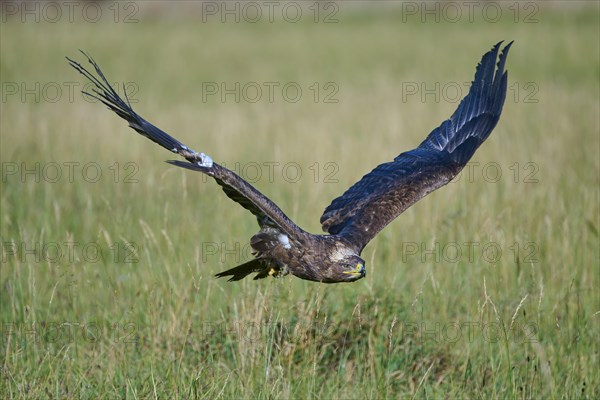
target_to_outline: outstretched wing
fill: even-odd
[[[320,221],[325,232],[342,236],[359,252],[384,227],[410,206],[428,194],[451,181],[466,164],[480,145],[485,141],[499,120],[506,95],[507,85],[507,74],[504,70],[505,61],[512,42],[503,49],[496,66],[500,42],[484,55],[476,70],[474,80],[468,94],[461,102],[453,115],[430,133],[426,139],[417,148],[399,155],[392,161],[378,166],[331,203],[325,210]]]
[[[131,108],[130,104],[122,99],[110,85],[97,64],[92,58],[82,51],[94,68],[98,78],[77,62],[67,58],[71,66],[78,71],[94,84],[93,93],[83,92],[87,95],[100,101],[122,118],[126,120],[134,130],[163,147],[185,158],[189,162],[175,161],[168,161],[172,164],[189,169],[201,172],[214,178],[223,189],[227,196],[241,205],[255,215],[261,224],[267,223],[278,227],[291,237],[297,237],[305,232],[301,229],[288,218],[279,207],[255,188],[232,171],[216,163],[206,154],[194,151],[141,117]]]

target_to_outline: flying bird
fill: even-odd
[[[381,230],[410,206],[431,192],[449,183],[463,168],[477,149],[488,137],[499,120],[507,92],[507,73],[504,68],[511,41],[498,55],[502,41],[483,56],[477,67],[469,92],[452,116],[432,131],[417,148],[400,154],[391,161],[379,165],[333,201],[325,210],[320,219],[325,234],[311,234],[300,228],[271,200],[234,172],[215,162],[208,155],[193,150],[144,119],[133,110],[126,96],[127,102],[122,99],[110,85],[97,63],[83,51],[96,73],[97,77],[77,62],[66,58],[72,66],[94,84],[92,91],[83,93],[100,101],[124,120],[137,132],[188,161],[166,161],[176,166],[203,173],[211,177],[220,185],[227,196],[252,213],[257,219],[260,230],[249,240],[254,259],[216,275],[218,277],[230,277],[229,281],[237,281],[255,272],[254,279],[283,276],[290,273],[302,279],[327,283],[353,282],[366,276],[365,262],[360,256],[363,249]]]

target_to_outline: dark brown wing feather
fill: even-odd
[[[207,157],[203,154],[195,152],[168,134],[142,118],[115,92],[106,79],[96,62],[86,54],[82,52],[94,68],[99,78],[97,78],[80,64],[68,58],[69,64],[94,84],[93,93],[83,92],[100,101],[122,118],[126,120],[134,130],[163,147],[186,158],[189,162],[175,161],[168,161],[172,164],[189,169],[201,172],[213,177],[222,188],[228,197],[235,201],[254,214],[261,224],[275,225],[292,238],[305,234],[305,232],[289,219],[277,205],[232,171],[216,163],[205,163]]]
[[[358,252],[383,228],[411,205],[434,190],[448,183],[465,166],[476,150],[487,138],[499,120],[506,95],[507,77],[504,66],[511,42],[503,50],[496,65],[500,43],[484,55],[476,70],[475,77],[469,92],[452,116],[429,134],[425,141],[415,149],[401,154],[392,161],[378,166],[331,203],[325,210],[320,220],[323,228],[327,232],[341,236],[351,243]]]
[[[217,183],[222,187],[226,195],[256,216],[261,226],[265,224],[276,226],[292,238],[298,238],[306,233],[285,215],[285,213],[274,203],[250,184],[232,171],[214,162],[210,168],[193,163],[174,160],[169,160],[168,163],[184,168],[204,173],[214,178]]]

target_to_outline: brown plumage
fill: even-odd
[[[214,178],[228,196],[255,215],[261,230],[252,237],[250,243],[255,259],[215,275],[219,277],[230,276],[230,280],[239,280],[252,273],[257,273],[254,279],[291,274],[303,279],[328,283],[356,281],[366,275],[365,262],[360,257],[362,250],[373,237],[406,209],[429,193],[450,182],[463,168],[477,149],[488,137],[499,120],[507,91],[507,72],[503,69],[511,43],[506,45],[497,59],[501,41],[484,55],[478,66],[469,93],[461,102],[453,115],[430,133],[417,148],[399,155],[392,161],[379,165],[332,202],[325,210],[320,221],[328,235],[313,235],[303,230],[287,217],[277,205],[232,171],[214,162],[205,154],[196,152],[139,116],[110,86],[97,64],[84,53],[95,70],[99,79],[75,61],[68,59],[70,64],[94,84],[93,93],[85,93],[99,100],[128,122],[130,127],[165,148],[185,158],[188,162],[168,161],[173,165],[204,173]]]

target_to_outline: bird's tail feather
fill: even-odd
[[[259,259],[254,259],[238,266],[222,272],[215,275],[216,277],[220,277],[231,276],[231,278],[227,281],[236,281],[240,280],[244,278],[248,275],[254,272],[263,272],[266,268],[265,264]],[[268,276],[265,272],[257,275],[254,279],[260,279],[264,278]]]

